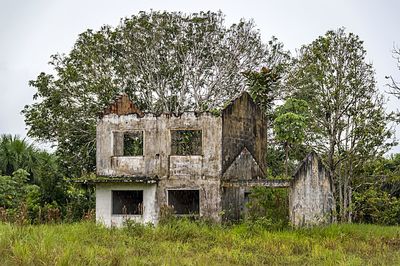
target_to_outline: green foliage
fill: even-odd
[[[290,52],[283,49],[283,43],[279,42],[276,37],[272,37],[268,46],[270,50],[268,57],[269,66],[262,67],[260,71],[254,71],[250,70],[242,73],[246,79],[250,94],[255,102],[260,106],[261,110],[269,117],[272,116],[274,101],[281,97],[283,84],[282,83],[282,77],[287,73],[290,57]]]
[[[282,143],[285,151],[285,173],[288,177],[289,151],[292,148],[296,148],[301,145],[304,141],[306,136],[307,121],[308,113],[308,105],[306,101],[292,98],[288,98],[282,106],[278,107],[275,113],[276,117],[273,124],[275,139],[281,143]]]
[[[276,115],[274,116],[278,117],[281,115],[288,113],[293,113],[301,116],[305,118],[309,117],[309,106],[307,102],[305,100],[293,98],[289,98],[285,100],[284,104],[278,107],[276,111]]]
[[[28,176],[29,176],[28,172],[22,169],[18,169],[18,170],[14,172],[12,176],[0,176],[0,207],[8,209],[16,208],[20,206],[21,202],[25,199],[26,195],[29,190],[29,187],[27,187]]]
[[[368,225],[334,225],[309,229],[270,231],[261,227],[256,228],[243,224],[225,227],[181,220],[173,223],[155,227],[151,226],[135,225],[119,229],[115,228],[109,229],[93,223],[84,223],[29,226],[18,226],[0,223],[0,265],[7,265],[144,265],[300,265],[338,265],[342,264],[361,265],[398,265],[400,261],[400,253],[399,249],[400,237],[399,227],[388,227]]]
[[[66,193],[67,203],[64,208],[64,217],[65,221],[70,222],[80,221],[85,218],[85,215],[90,215],[90,211],[95,208],[95,197],[94,188],[87,187],[85,188],[78,186],[71,185],[68,188]]]
[[[0,174],[7,175],[11,175],[19,169],[24,169],[32,175],[34,175],[34,166],[37,162],[36,149],[31,145],[24,140],[16,136],[15,136],[5,134],[0,136]],[[32,176],[33,180],[36,177]]]
[[[202,155],[202,130],[175,130],[171,132],[171,137],[172,141],[171,148],[172,149],[171,154],[176,155]]]
[[[346,32],[344,28],[340,28],[334,31],[328,31],[310,44],[302,47],[298,58],[294,60],[293,65],[287,79],[288,94],[293,97],[307,101],[310,106],[307,144],[314,150],[321,154],[327,166],[327,172],[333,181],[335,197],[338,201],[338,208],[339,218],[343,220],[349,220],[352,215],[348,213],[353,182],[357,178],[362,177],[357,175],[368,160],[383,155],[393,144],[391,139],[393,133],[388,125],[394,116],[385,112],[385,103],[376,85],[373,66],[366,61],[366,52],[362,40],[355,34]]]
[[[44,151],[37,150],[33,145],[30,145],[16,137],[12,137],[8,135],[4,135],[0,137],[0,158],[6,158],[7,163],[2,162],[3,170],[10,171],[17,167],[24,167],[21,169],[17,169],[10,175],[0,175],[0,212],[5,215],[1,215],[0,220],[11,222],[26,223],[58,222],[63,218],[69,221],[74,221],[81,220],[85,214],[94,207],[93,191],[86,189],[79,189],[69,184],[67,184],[59,168],[59,161],[57,157]]]
[[[288,112],[277,117],[274,121],[274,131],[276,135],[276,139],[284,143],[288,143],[288,145],[301,143],[304,140],[305,136],[306,119],[302,116],[291,112]]]
[[[264,67],[259,72],[253,71],[244,72],[243,74],[247,79],[248,84],[250,91],[250,93],[254,101],[260,106],[263,111],[267,113],[272,109],[273,101],[275,100],[274,89],[276,85],[280,79],[280,77],[277,70],[275,69],[272,70]]]
[[[124,156],[142,156],[143,154],[143,133],[141,132],[132,132],[128,134],[126,132],[124,135],[124,141],[123,145],[124,149],[124,153],[123,151]]]
[[[356,222],[384,224],[389,225],[400,225],[400,154],[392,154],[390,158],[385,158],[383,157],[370,160],[358,174],[364,176],[355,180],[357,185],[353,194],[353,204],[350,209],[354,212],[354,219]]]
[[[263,226],[266,228],[278,228],[282,229],[288,226],[289,216],[288,209],[289,211],[288,194],[288,190],[281,188],[276,188],[256,187],[251,190],[250,199],[247,204],[248,214],[247,218],[252,226]]]
[[[353,208],[355,221],[367,223],[381,224],[388,225],[400,225],[400,198],[393,197],[388,193],[379,189],[375,189],[371,187],[366,190],[362,192],[354,192],[354,204]]]
[[[261,42],[261,38],[252,21],[241,20],[237,23],[230,26],[224,25],[224,17],[222,13],[204,12],[189,14],[177,12],[162,12],[150,11],[137,14],[122,20],[118,27],[104,26],[98,31],[88,30],[80,34],[72,50],[66,55],[53,55],[50,63],[55,73],[41,73],[29,83],[36,91],[34,98],[36,102],[24,108],[25,121],[29,129],[28,135],[41,140],[53,142],[57,145],[57,154],[61,159],[62,171],[76,178],[95,169],[95,128],[97,116],[118,93],[124,92],[128,94],[138,107],[144,111],[180,113],[189,109],[198,111],[211,110],[221,106],[227,100],[232,98],[245,89],[245,78],[238,74],[244,71],[253,70],[261,65],[271,66],[275,57],[275,48],[270,48]]]

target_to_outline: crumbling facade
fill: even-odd
[[[303,193],[310,192],[305,187],[323,184],[322,195],[328,187],[325,181],[312,182],[314,177],[306,166],[294,181],[266,180],[264,160],[266,144],[266,133],[264,115],[246,92],[234,100],[217,115],[206,112],[201,113],[187,112],[179,115],[143,113],[130,101],[128,95],[122,95],[100,115],[97,126],[97,179],[90,181],[96,184],[96,220],[110,226],[120,226],[126,218],[145,223],[157,223],[163,208],[171,208],[176,215],[188,215],[202,217],[216,221],[224,219],[240,219],[247,196],[253,186],[260,185],[272,187],[292,187],[291,198],[291,210],[292,222],[297,225],[308,224],[308,219],[322,211],[324,216],[330,211],[328,207],[310,206],[312,215],[301,216],[298,212],[308,212],[307,206],[313,199],[302,197]],[[316,177],[326,180],[324,172]]]

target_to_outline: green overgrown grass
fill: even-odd
[[[228,227],[181,220],[167,223],[156,227],[131,224],[121,229],[108,229],[90,222],[84,222],[73,224],[57,224],[20,226],[8,224],[0,224],[0,265],[194,265],[246,265],[275,264],[298,265],[400,265],[400,227],[390,227],[371,225],[358,225],[354,224],[334,225],[309,229],[272,231],[248,224],[233,225]]]

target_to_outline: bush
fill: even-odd
[[[289,217],[288,194],[288,190],[283,188],[275,188],[275,189],[263,187],[256,187],[252,189],[249,202],[247,204],[248,211],[246,219],[248,224],[252,226],[268,228],[275,229],[281,229],[287,226],[289,221]]]
[[[354,220],[357,222],[369,223],[373,223],[385,225],[400,225],[400,199],[392,196],[388,193],[386,191],[378,190],[372,187],[362,192],[354,192],[354,202],[353,206],[354,216]]]

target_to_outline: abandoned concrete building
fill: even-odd
[[[253,186],[286,187],[290,189],[289,210],[291,223],[297,226],[329,222],[331,218],[332,204],[331,184],[322,164],[313,152],[302,162],[292,180],[274,180],[266,179],[264,162],[266,143],[266,131],[263,114],[251,98],[249,94],[245,92],[235,99],[217,115],[207,112],[185,112],[179,115],[144,113],[133,104],[127,95],[121,95],[101,114],[97,124],[97,178],[90,181],[96,185],[96,220],[108,226],[120,226],[126,218],[145,223],[157,223],[164,206],[169,206],[176,215],[188,215],[202,217],[216,221],[225,219],[236,220],[243,216],[248,195]]]

